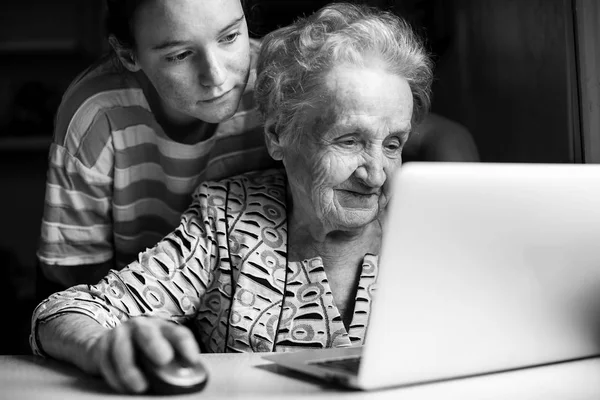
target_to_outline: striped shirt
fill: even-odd
[[[274,163],[266,151],[261,123],[253,98],[253,89],[256,73],[252,67],[248,84],[236,113],[232,118],[218,125],[213,135],[195,143],[180,143],[171,139],[158,123],[138,82],[132,74],[116,68],[110,59],[90,69],[72,83],[64,96],[56,118],[54,139],[50,149],[44,212],[42,221],[40,245],[37,254],[43,268],[50,268],[54,265],[81,266],[111,262],[119,269],[137,258],[138,253],[154,245],[177,226],[181,215],[191,202],[191,193],[202,181],[219,179],[252,170],[272,167]],[[251,41],[253,66],[257,52],[257,42]]]

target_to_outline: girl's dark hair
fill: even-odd
[[[144,3],[149,0],[106,0],[106,6],[107,10],[106,19],[106,29],[107,35],[114,35],[119,42],[123,47],[133,49],[135,46],[135,39],[133,33],[133,28],[132,23],[136,10]]]

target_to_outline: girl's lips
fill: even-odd
[[[213,103],[218,101],[223,98],[232,91],[230,90],[227,91],[219,95],[206,100],[200,100],[201,103]]]

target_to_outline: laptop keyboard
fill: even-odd
[[[355,374],[358,374],[361,357],[359,356],[352,357],[336,359],[320,361],[310,362],[311,365],[348,372]]]

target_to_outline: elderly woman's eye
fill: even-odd
[[[193,53],[190,51],[186,51],[181,53],[180,53],[173,56],[169,56],[165,57],[166,61],[169,62],[179,62],[184,60]]]
[[[338,141],[339,144],[345,147],[353,147],[357,145],[358,143],[358,141],[354,138],[343,138]]]
[[[399,138],[389,138],[385,143],[385,148],[390,151],[397,151],[401,149],[402,148],[402,144]]]

